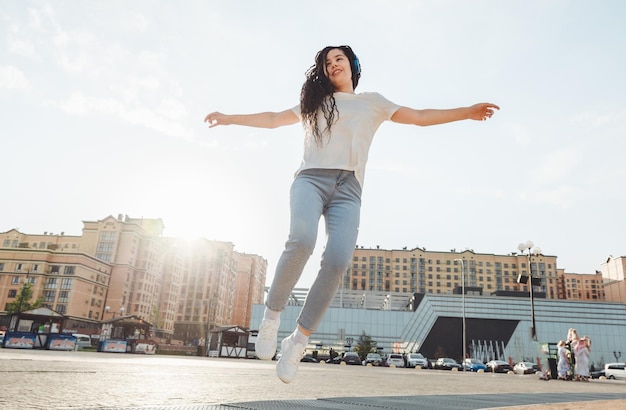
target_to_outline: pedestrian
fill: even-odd
[[[576,359],[575,368],[575,373],[577,380],[582,381],[589,381],[590,373],[590,363],[589,359],[591,342],[588,336],[584,336],[578,340],[574,347],[574,354]]]
[[[329,46],[318,52],[313,66],[307,71],[298,106],[282,111],[240,115],[226,115],[215,111],[204,117],[210,128],[220,125],[239,125],[264,128],[272,128],[290,125],[301,122],[304,129],[304,157],[291,186],[290,195],[290,227],[288,239],[277,265],[274,278],[265,302],[264,318],[260,326],[255,349],[259,359],[270,360],[276,352],[277,336],[281,313],[315,246],[319,219],[324,216],[327,239],[319,270],[300,313],[295,331],[281,342],[281,357],[276,366],[277,375],[285,383],[291,382],[295,376],[310,335],[317,327],[333,298],[349,265],[356,243],[360,217],[361,195],[369,149],[375,133],[382,122],[389,120],[399,123],[426,126],[468,119],[483,121],[491,117],[498,106],[490,103],[481,103],[466,107],[450,109],[413,109],[395,104],[376,92],[355,93],[361,74],[361,64],[350,46]]]
[[[563,380],[568,380],[568,374],[570,370],[570,366],[569,353],[568,349],[566,347],[566,343],[563,339],[557,344],[558,350],[558,363],[557,365],[558,379]]]

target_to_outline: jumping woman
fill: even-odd
[[[361,74],[360,61],[349,46],[329,46],[318,52],[314,64],[306,73],[306,79],[301,90],[299,106],[279,112],[267,112],[243,115],[228,115],[217,112],[209,113],[204,120],[210,128],[220,125],[239,125],[263,128],[274,128],[302,122],[304,130],[304,157],[290,189],[290,231],[265,303],[264,317],[259,329],[255,350],[260,359],[271,360],[276,353],[277,337],[281,314],[314,249],[320,217],[324,216],[327,240],[320,264],[320,269],[300,313],[294,332],[281,341],[281,356],[276,367],[278,377],[286,384],[294,379],[310,335],[315,331],[332,300],[350,263],[356,243],[360,218],[361,196],[368,154],[374,135],[383,121],[390,120],[397,123],[427,126],[469,119],[483,121],[491,117],[498,106],[490,103],[479,103],[471,106],[451,109],[414,109],[394,104],[378,93],[355,93]]]

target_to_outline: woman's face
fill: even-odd
[[[353,93],[354,89],[352,83],[352,72],[350,62],[342,49],[332,49],[327,53],[324,65],[324,73],[331,83],[336,91]]]

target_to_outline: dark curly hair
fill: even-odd
[[[337,49],[341,50],[349,60],[352,73],[352,82],[354,90],[357,87],[361,72],[359,60],[351,48],[345,45],[343,46],[328,46],[318,52],[315,58],[315,64],[306,71],[306,79],[301,89],[300,102],[301,112],[304,125],[312,130],[314,138],[318,145],[322,144],[324,135],[330,135],[330,130],[332,125],[335,121],[335,115],[339,114],[337,110],[335,100],[333,94],[335,90],[333,86],[327,77],[324,69],[327,55],[330,50]],[[326,126],[321,130],[318,121],[318,112],[320,108],[326,121]]]

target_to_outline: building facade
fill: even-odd
[[[512,297],[483,295],[435,294],[389,294],[377,292],[345,290],[338,292],[315,332],[310,337],[307,352],[317,351],[324,356],[332,348],[336,352],[353,350],[360,336],[365,333],[376,343],[380,354],[419,352],[431,360],[441,357],[450,357],[460,361],[463,356],[463,339],[467,356],[484,361],[495,359],[510,362],[526,361],[541,362],[542,366],[547,366],[547,359],[559,341],[566,339],[569,328],[576,328],[581,336],[588,335],[592,342],[590,362],[598,370],[606,363],[618,361],[617,353],[621,354],[626,336],[626,306],[622,303],[539,299],[532,305],[528,297]],[[292,332],[301,309],[301,303],[295,303],[295,297],[282,313],[278,336],[278,342]],[[263,318],[264,305],[254,305],[252,327],[257,329]],[[533,312],[536,319],[536,341],[530,334]],[[306,298],[306,290],[300,290],[301,301]],[[392,303],[386,302],[391,295]]]
[[[519,276],[529,275],[542,280],[536,291],[545,294],[547,298],[556,299],[558,294],[557,256],[533,255],[529,258],[526,254],[497,255],[476,253],[470,250],[459,252],[452,250],[448,252],[429,251],[420,248],[399,250],[371,249],[357,247],[354,252],[351,266],[343,283],[343,289],[380,292],[446,294],[463,285],[463,280],[466,287],[481,288],[484,293],[489,294],[500,291],[529,292],[528,283],[518,283]],[[462,267],[466,275],[462,279]]]
[[[79,252],[79,237],[49,234],[37,235],[26,235],[14,229],[0,235],[2,245],[0,249],[0,309],[5,310],[7,304],[15,300],[25,282],[32,283],[32,290],[35,299],[40,298],[43,306],[70,317],[93,323],[101,320],[111,276],[111,269],[110,265],[92,256]]]
[[[613,301],[626,303],[626,282],[625,278],[626,268],[626,256],[615,257],[609,256],[605,262],[601,264],[600,270],[603,278],[603,286],[607,301]]]
[[[45,233],[41,235],[24,234],[14,229],[0,234],[0,314],[15,300],[26,280],[32,285],[34,299],[42,298],[42,305],[68,317],[80,333],[96,333],[100,322],[124,315],[132,315],[153,325],[154,336],[166,339],[180,339],[190,342],[206,336],[209,327],[231,325],[235,319],[238,326],[249,327],[251,305],[262,301],[267,261],[259,256],[236,253],[232,243],[201,239],[194,241],[163,237],[164,224],[161,219],[139,219],[118,215],[94,221],[83,221],[82,236],[70,236]],[[79,330],[84,326],[91,327],[91,332]]]
[[[565,273],[563,269],[557,269],[558,283],[558,299],[577,300],[592,300],[601,301],[606,300],[605,296],[602,272],[597,271],[593,274]]]
[[[236,284],[232,311],[233,313],[232,319],[230,324],[244,328],[248,328],[250,323],[251,318],[252,306],[255,304],[263,303],[263,293],[265,285],[267,266],[267,261],[261,256],[235,252],[236,276]]]

